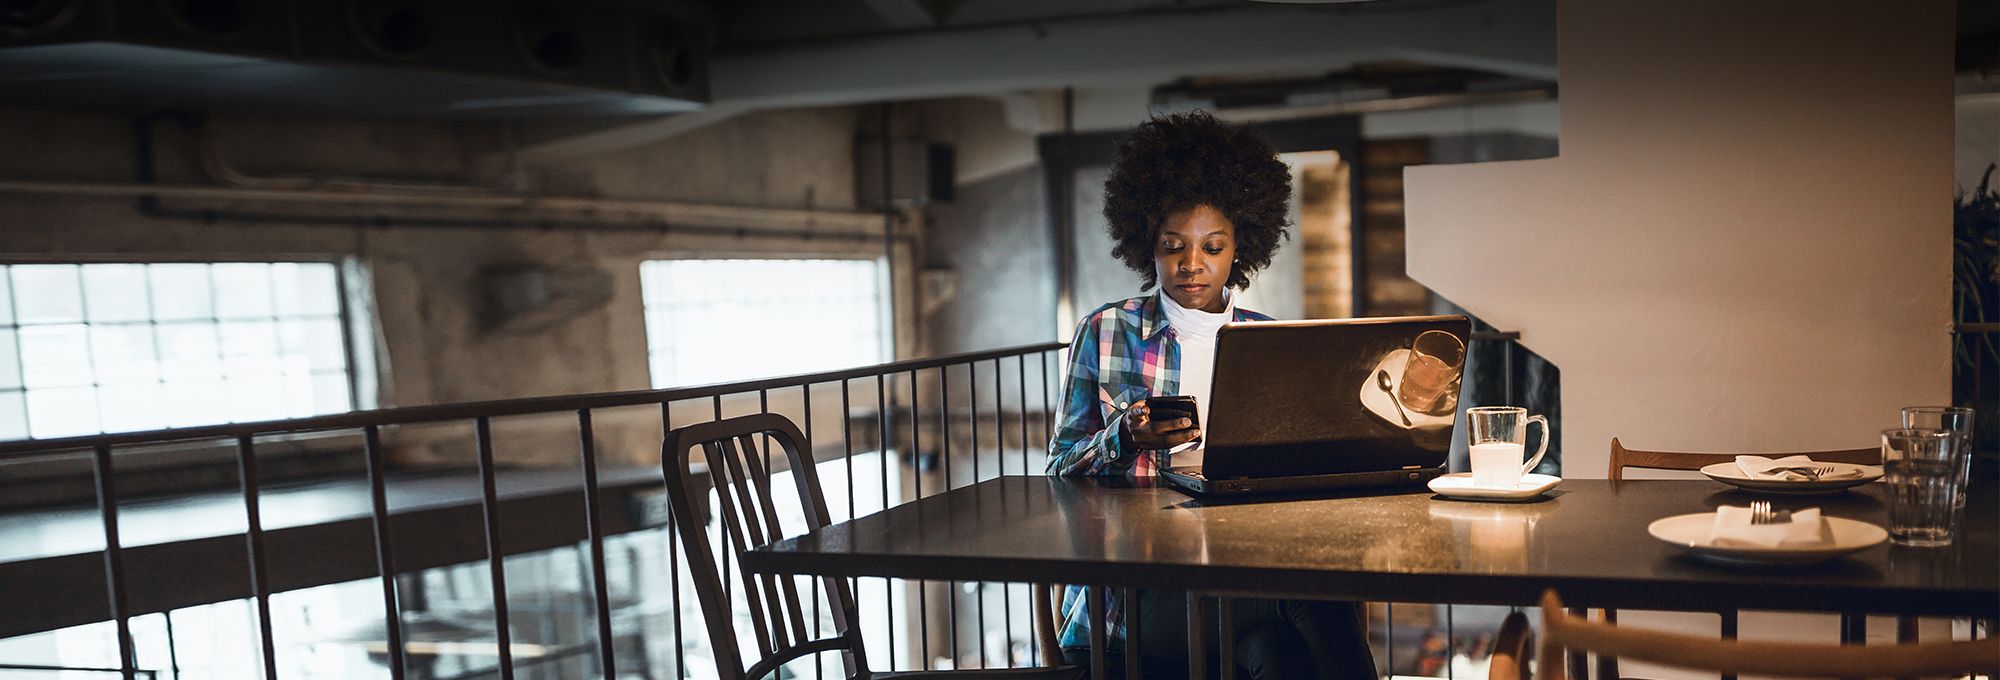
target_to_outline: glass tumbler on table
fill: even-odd
[[[1961,479],[1959,458],[1965,454],[1951,431],[1934,429],[1891,429],[1882,431],[1881,448],[1886,481],[1890,495],[1890,538],[1896,544],[1917,547],[1936,547],[1952,543],[1955,514],[1953,505]]]
[[[1970,465],[1972,460],[1974,409],[1966,407],[1934,406],[1918,406],[1901,408],[1901,427],[1908,429],[1937,429],[1951,432],[1958,441],[1957,446],[1961,451],[1958,487],[1954,501],[1954,508],[1964,508],[1966,500],[1966,488],[1970,482]]]

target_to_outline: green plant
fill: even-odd
[[[1978,463],[1984,474],[1992,477],[2000,460],[2000,402],[2000,334],[1991,325],[2000,319],[2000,195],[1991,184],[1999,165],[1990,164],[1977,188],[1970,193],[1959,192],[1954,198],[1953,303],[1955,320],[1959,330],[1954,340],[1953,400],[1956,404],[1973,406],[1977,411],[1975,429]]]

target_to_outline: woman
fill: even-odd
[[[1168,464],[1169,451],[1200,438],[1200,429],[1186,417],[1152,418],[1145,400],[1150,396],[1193,395],[1201,423],[1206,418],[1216,333],[1227,322],[1271,319],[1234,305],[1232,290],[1246,288],[1257,271],[1267,267],[1287,234],[1291,173],[1271,146],[1247,130],[1226,126],[1204,112],[1152,118],[1121,143],[1105,187],[1105,213],[1115,245],[1111,253],[1141,277],[1143,288],[1158,291],[1100,307],[1082,320],[1072,341],[1059,428],[1050,445],[1049,471],[1060,474],[1146,478]],[[1243,666],[1255,678],[1374,678],[1374,668],[1352,603],[1246,600],[1235,605],[1236,650]],[[1142,662],[1148,677],[1186,673],[1186,608],[1182,593],[1150,590],[1139,596]],[[1064,596],[1062,644],[1071,663],[1087,661],[1090,625],[1083,588],[1072,586]],[[1122,603],[1114,599],[1107,615],[1109,651],[1123,650]]]

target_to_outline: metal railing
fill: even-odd
[[[271,555],[260,507],[259,445],[262,438],[303,433],[357,433],[366,469],[375,579],[379,581],[387,670],[392,679],[409,676],[404,616],[427,595],[413,591],[390,534],[399,520],[389,501],[389,454],[419,426],[470,427],[478,480],[478,524],[460,527],[484,541],[484,585],[490,590],[491,651],[498,664],[485,672],[513,679],[516,622],[510,622],[506,557],[503,535],[529,528],[504,522],[497,449],[507,442],[494,431],[495,419],[557,415],[570,421],[583,502],[579,573],[594,623],[595,643],[572,645],[567,653],[593,655],[602,678],[620,677],[606,545],[616,531],[605,524],[600,473],[607,455],[600,435],[615,427],[634,428],[633,408],[657,413],[657,422],[648,415],[627,460],[658,472],[658,434],[679,426],[754,411],[783,413],[798,422],[820,466],[837,466],[846,490],[828,489],[828,501],[852,517],[1006,474],[1042,474],[1068,343],[1055,342],[811,374],[706,386],[384,409],[298,419],[0,443],[0,462],[63,451],[90,452],[103,536],[103,582],[117,641],[118,669],[127,678],[156,673],[138,665],[130,624],[134,610],[119,526],[121,504],[113,454],[168,442],[217,439],[233,446],[244,518],[243,549],[262,674],[272,680],[281,676],[273,627]],[[882,608],[880,636],[863,631],[883,670],[1031,665],[1041,656],[1032,626],[1028,584],[881,581],[882,587],[868,591],[861,609]],[[681,579],[688,571],[672,522],[661,522],[667,564],[659,564],[638,548],[628,560],[636,571],[667,572],[675,675],[689,674],[688,652],[705,652],[705,642],[684,635]],[[1514,333],[1485,333],[1472,339],[1512,344]],[[875,470],[856,470],[856,461],[872,456]],[[815,675],[838,668],[814,662]],[[990,625],[1002,631],[995,650]],[[544,440],[552,422],[538,423]]]
[[[1002,474],[1036,473],[1053,421],[1050,409],[1066,342],[1041,344],[803,375],[695,387],[383,409],[306,418],[0,443],[0,462],[70,451],[89,451],[104,542],[102,553],[109,619],[115,627],[120,672],[130,678],[157,672],[138,668],[129,621],[139,613],[130,606],[114,452],[172,442],[215,440],[233,444],[246,526],[243,536],[263,676],[280,677],[273,632],[267,532],[261,517],[258,444],[261,438],[306,433],[359,432],[366,463],[376,568],[382,594],[389,674],[399,679],[407,676],[397,555],[388,541],[395,516],[390,512],[386,455],[398,429],[419,425],[471,423],[480,492],[480,515],[491,593],[493,632],[501,678],[513,678],[512,641],[502,543],[501,496],[496,485],[495,420],[515,416],[573,413],[584,502],[591,596],[597,617],[597,655],[605,677],[616,677],[605,554],[606,534],[600,516],[598,430],[592,414],[625,407],[657,407],[660,432],[689,423],[688,408],[706,400],[706,417],[722,419],[726,405],[745,403],[754,394],[759,411],[774,411],[772,398],[788,391],[797,397],[788,405],[814,445],[815,458],[846,461],[849,514],[873,510],[857,504],[853,466],[858,453],[879,452],[880,508],[908,493],[914,499]],[[918,650],[908,650],[910,636],[888,631],[889,665],[895,670],[930,664],[931,635],[928,588],[916,583]],[[839,448],[813,438],[815,429],[826,432],[825,409],[813,409],[814,392],[839,391]],[[683,666],[688,643],[679,620],[679,579],[686,558],[674,547],[671,570],[676,666]],[[946,604],[953,633],[958,633],[957,596]],[[657,442],[649,459],[638,462],[657,468]],[[974,622],[983,641],[987,622]]]

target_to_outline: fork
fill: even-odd
[[[1806,481],[1818,481],[1822,476],[1833,473],[1834,467],[1826,465],[1802,465],[1777,468],[1773,468],[1773,471],[1780,471],[1796,473],[1806,477]]]
[[[1791,513],[1787,510],[1773,510],[1769,501],[1759,501],[1751,501],[1751,524],[1756,525],[1785,524],[1791,522]]]

